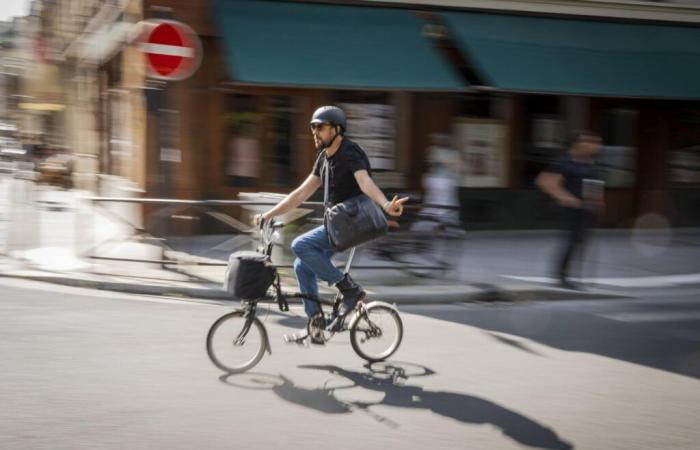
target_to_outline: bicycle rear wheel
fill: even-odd
[[[215,366],[229,373],[240,373],[248,370],[256,365],[261,359],[267,346],[267,335],[263,325],[256,316],[246,317],[244,310],[237,310],[221,317],[210,327],[207,337],[207,354]]]
[[[401,344],[403,333],[403,324],[397,310],[387,305],[370,303],[360,309],[353,319],[349,327],[351,344],[355,352],[362,358],[370,362],[382,361],[394,354]]]

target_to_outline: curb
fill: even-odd
[[[617,293],[588,291],[573,291],[561,289],[547,289],[528,287],[520,289],[505,289],[490,285],[465,285],[461,291],[438,292],[430,292],[431,287],[427,285],[425,290],[417,290],[418,286],[393,292],[388,288],[365,286],[368,291],[379,291],[375,295],[388,301],[407,305],[457,303],[517,303],[547,300],[588,300],[617,298],[621,299],[630,297]],[[225,291],[208,288],[188,288],[138,284],[122,282],[94,280],[66,277],[62,276],[0,273],[0,277],[51,283],[60,285],[141,295],[149,295],[238,302],[229,297]]]

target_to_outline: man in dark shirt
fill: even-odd
[[[364,151],[355,143],[347,139],[343,139],[340,143],[339,150],[328,158],[323,150],[319,152],[312,171],[313,174],[323,180],[325,175],[323,172],[325,163],[327,160],[329,171],[329,204],[334,205],[356,196],[364,194],[355,178],[354,173],[363,170],[367,171],[370,178],[372,174],[369,160]]]
[[[554,199],[561,206],[567,233],[566,239],[557,260],[556,274],[561,286],[570,289],[577,287],[568,279],[569,266],[575,253],[582,253],[587,236],[589,227],[593,224],[596,214],[600,212],[604,206],[603,197],[603,184],[598,170],[595,165],[595,158],[600,150],[601,139],[597,134],[585,131],[574,132],[571,146],[568,154],[552,164],[537,177],[536,183],[539,188]]]
[[[372,180],[370,163],[364,152],[357,144],[343,137],[347,127],[345,115],[341,109],[334,106],[325,106],[315,110],[310,125],[315,145],[319,152],[312,172],[303,183],[274,207],[262,215],[256,217],[256,222],[268,220],[295,208],[305,201],[322,185],[325,175],[324,163],[328,161],[329,199],[331,204],[338,203],[363,193],[379,204],[389,216],[400,216],[403,211],[403,204],[408,198],[399,199],[396,195],[390,202]],[[292,249],[297,258],[294,263],[294,269],[301,293],[314,297],[318,296],[317,278],[319,278],[338,288],[344,298],[336,318],[328,327],[333,330],[337,330],[347,314],[365,294],[361,287],[355,283],[350,276],[337,269],[331,260],[333,253],[325,226],[322,225],[296,238],[292,243]],[[310,319],[319,312],[317,303],[304,300],[305,312]],[[306,328],[300,332],[284,337],[289,341],[299,342],[307,337]]]

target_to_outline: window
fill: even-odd
[[[268,186],[281,187],[291,186],[297,181],[296,164],[296,155],[295,120],[297,113],[295,98],[287,96],[267,96],[235,94],[228,97],[228,108],[223,120],[224,124],[224,179],[227,186],[240,188]]]
[[[258,185],[261,172],[262,159],[261,152],[260,114],[258,114],[258,98],[250,95],[233,95],[228,98],[229,107],[224,119],[225,128],[224,151],[224,172],[226,185],[234,187],[249,187]]]
[[[668,153],[668,178],[671,186],[679,188],[686,187],[700,187],[700,108],[683,108],[678,112],[679,120],[674,135],[675,139],[673,150]]]
[[[533,188],[535,177],[554,160],[563,155],[565,151],[565,139],[566,127],[560,109],[561,102],[559,97],[553,96],[529,96],[524,99],[525,116],[522,139],[524,143],[522,154],[523,186]]]
[[[601,134],[603,145],[599,159],[599,165],[601,166],[606,187],[619,188],[630,188],[634,186],[635,182],[638,140],[638,111],[630,108],[611,108],[603,111],[601,118]]]
[[[289,186],[295,183],[296,179],[294,152],[295,135],[294,130],[294,118],[298,116],[292,97],[283,96],[266,97],[267,127],[268,147],[269,151],[266,160],[265,169],[270,171],[270,184],[277,186]]]

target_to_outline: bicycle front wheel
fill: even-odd
[[[349,327],[351,344],[355,352],[362,358],[370,362],[376,362],[385,360],[396,352],[400,345],[403,337],[403,324],[397,310],[387,305],[371,303],[358,311]]]
[[[221,317],[210,327],[207,337],[207,354],[215,366],[229,373],[239,373],[244,372],[255,366],[261,359],[267,346],[267,335],[263,325],[256,316],[246,317],[245,311],[239,310],[227,314]]]

